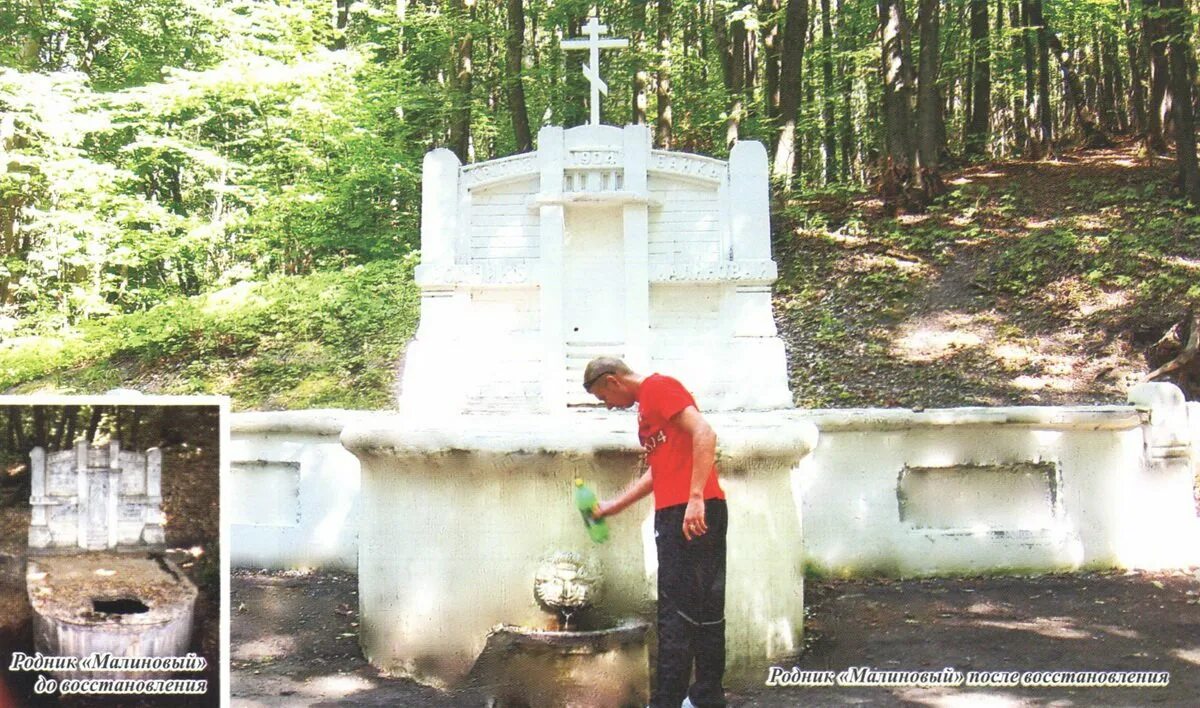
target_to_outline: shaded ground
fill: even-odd
[[[781,273],[775,296],[776,318],[788,346],[789,372],[796,403],[803,407],[935,407],[969,405],[1123,403],[1129,387],[1178,350],[1152,346],[1200,294],[1200,221],[1172,196],[1173,160],[1144,161],[1133,143],[1110,149],[1070,153],[1054,161],[1009,161],[968,168],[947,177],[953,191],[940,198],[927,214],[894,218],[884,215],[877,200],[854,194],[811,195],[774,208],[775,250]]]
[[[466,694],[448,694],[408,680],[382,678],[363,658],[357,639],[358,615],[357,576],[349,574],[280,572],[263,574],[235,570],[231,582],[231,687],[234,706],[357,705],[380,706],[427,706],[431,708],[454,708],[465,705],[483,705],[483,698]]]
[[[1024,577],[910,580],[811,581],[806,588],[808,647],[798,661],[780,664],[814,670],[867,666],[884,670],[938,670],[951,665],[960,670],[1109,670],[1170,672],[1167,688],[977,688],[973,689],[764,687],[729,693],[730,706],[859,705],[885,706],[1012,705],[1092,706],[1193,705],[1200,689],[1200,572],[1190,573],[1102,573]],[[356,578],[351,574],[235,573],[232,583],[233,620],[231,637],[233,706],[318,705],[425,706],[483,706],[479,694],[441,692],[407,680],[382,678],[363,658],[358,648]]]

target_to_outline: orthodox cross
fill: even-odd
[[[599,24],[599,19],[593,15],[582,29],[588,38],[562,40],[561,45],[564,50],[589,50],[590,63],[583,66],[583,74],[590,82],[591,87],[590,122],[594,126],[600,124],[600,94],[608,95],[608,87],[599,74],[599,50],[628,47],[628,39],[600,39],[600,35],[607,33],[609,27]]]

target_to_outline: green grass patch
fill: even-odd
[[[235,409],[273,409],[322,407],[383,408],[391,404],[395,365],[418,320],[419,295],[412,278],[415,258],[375,262],[342,270],[248,282],[201,296],[171,300],[145,311],[105,319],[60,336],[42,336],[17,339],[0,348],[0,390],[95,393],[119,386],[169,394],[210,393],[231,395]]]

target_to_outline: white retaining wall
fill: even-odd
[[[815,572],[849,575],[871,573],[896,575],[1065,570],[1089,567],[1177,567],[1199,564],[1200,541],[1193,498],[1194,480],[1200,468],[1200,403],[1184,403],[1173,386],[1154,383],[1131,392],[1131,406],[966,408],[922,411],[880,410],[780,411],[771,415],[812,420],[820,432],[815,450],[792,473],[792,499],[779,501],[802,509],[803,561]],[[246,413],[233,415],[232,556],[235,567],[356,567],[359,461],[342,447],[337,437],[348,420],[386,414],[306,411],[283,413]]]
[[[231,445],[228,505],[222,512],[229,515],[231,564],[236,567],[280,569],[318,568],[356,570],[360,473],[358,460],[341,445],[338,437],[346,423],[365,415],[361,412],[314,410],[310,411],[235,413],[231,418]]]

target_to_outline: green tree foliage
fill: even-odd
[[[518,80],[532,134],[542,125],[576,125],[586,120],[587,83],[579,70],[583,53],[562,51],[560,40],[577,35],[595,4],[589,0],[367,0],[350,4],[309,0],[16,0],[0,5],[0,337],[54,337],[73,342],[86,327],[249,284],[311,278],[374,263],[396,264],[418,247],[421,157],[430,148],[453,144],[471,162],[518,152],[511,84]],[[898,127],[886,123],[880,4],[875,0],[709,0],[613,0],[598,7],[611,36],[632,38],[627,50],[602,52],[601,71],[610,88],[601,114],[610,125],[646,119],[661,146],[723,156],[731,139],[757,139],[775,148],[785,128],[789,133],[788,165],[775,165],[780,188],[873,187],[888,195],[885,167],[917,146],[888,147]],[[892,0],[913,25],[889,56],[917,68],[924,42],[937,43],[936,59],[922,75],[937,87],[893,86],[903,102],[924,95],[921,170],[904,164],[893,180],[939,184],[937,168],[962,162],[969,132],[979,160],[1020,154],[1037,158],[1074,144],[1145,129],[1150,149],[1162,151],[1182,118],[1161,111],[1195,80],[1166,81],[1166,44],[1183,72],[1196,72],[1188,33],[1163,29],[1158,0],[988,0],[985,27],[971,33],[971,0],[946,0],[919,12],[917,0]],[[798,107],[781,115],[779,87],[793,88]],[[524,12],[519,44],[512,40],[514,9]],[[988,101],[973,90],[980,75],[989,77]],[[780,49],[788,32],[797,43],[785,62]],[[937,28],[920,23],[933,6],[939,8]],[[1189,31],[1195,21],[1183,4],[1180,26]]]

